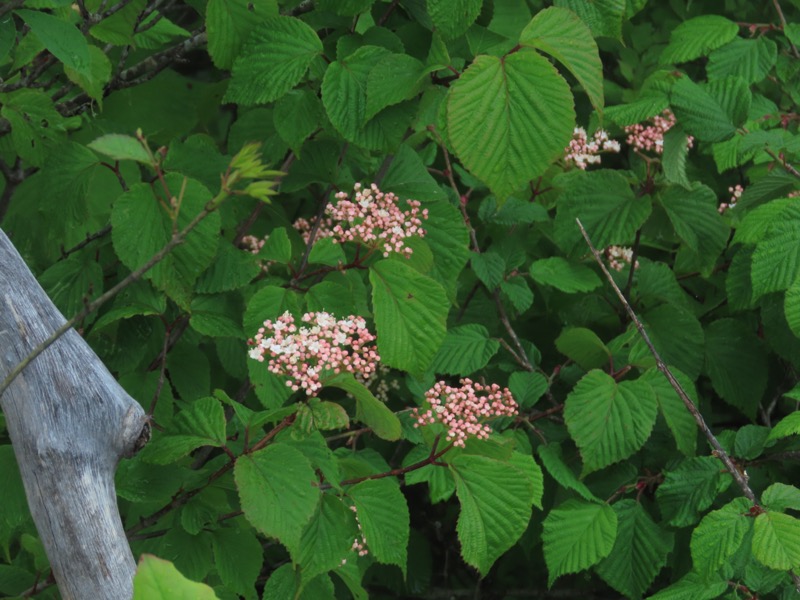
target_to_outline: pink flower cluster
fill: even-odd
[[[263,238],[259,238],[253,235],[246,235],[242,237],[241,242],[245,249],[254,255],[258,255],[269,237],[269,234]],[[267,261],[261,261],[261,268],[262,272],[267,273],[269,272],[269,266]]]
[[[631,248],[616,246],[611,246],[606,249],[606,255],[609,261],[609,266],[616,271],[622,271],[622,270],[626,264],[630,265],[633,258],[633,252]],[[634,269],[638,269],[639,267],[638,259],[634,265]]]
[[[743,192],[744,192],[744,188],[739,184],[735,184],[737,185],[728,187],[728,192],[732,195],[727,203],[721,203],[718,208],[718,212],[722,214],[727,210],[735,207]]]
[[[328,206],[326,210],[326,218],[320,225],[318,237],[331,237],[336,243],[356,242],[381,249],[385,258],[392,252],[401,253],[408,257],[412,254],[412,249],[405,245],[405,240],[413,235],[424,237],[426,233],[421,221],[428,218],[428,209],[421,210],[421,203],[416,200],[407,200],[408,210],[402,210],[398,205],[399,199],[395,194],[381,192],[374,182],[369,188],[363,188],[358,182],[354,186],[354,196],[352,201],[346,192],[336,193],[337,202]],[[294,225],[307,244],[313,223],[301,218],[296,221]]]
[[[576,127],[573,133],[573,137],[569,144],[565,150],[565,160],[567,164],[573,164],[580,169],[585,170],[589,164],[600,164],[601,159],[599,155],[602,152],[618,153],[620,150],[620,144],[615,140],[609,139],[608,133],[602,129],[598,129],[593,135],[591,141],[589,141],[586,130],[581,127]]]
[[[665,133],[675,125],[676,119],[671,110],[665,109],[661,115],[657,115],[648,119],[648,124],[636,124],[624,127],[625,131],[628,135],[626,143],[632,146],[636,151],[653,151],[658,154],[663,153],[663,138]],[[692,148],[694,140],[693,136],[688,136],[687,144],[688,148]]]
[[[484,421],[503,416],[515,416],[518,411],[518,406],[510,391],[495,384],[487,386],[465,378],[460,381],[461,387],[452,387],[440,380],[424,395],[430,407],[426,410],[414,409],[412,415],[416,420],[415,427],[440,422],[447,428],[446,440],[453,441],[454,446],[464,447],[467,439],[471,436],[487,440],[492,430]]]
[[[248,342],[252,347],[249,352],[250,358],[263,362],[269,357],[268,369],[273,373],[288,377],[286,385],[294,391],[302,389],[312,397],[322,387],[324,378],[343,372],[348,372],[368,376],[376,370],[380,358],[373,346],[375,338],[367,329],[363,318],[352,315],[338,320],[327,312],[305,313],[301,320],[305,325],[297,326],[293,316],[287,311],[275,321],[266,320],[256,336]]]

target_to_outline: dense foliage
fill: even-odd
[[[153,416],[154,439],[136,457],[119,464],[117,484],[121,514],[140,567],[136,598],[161,599],[165,581],[190,598],[546,597],[550,588],[560,597],[791,598],[800,586],[800,469],[800,375],[800,5],[796,0],[701,2],[622,0],[349,0],[9,0],[0,7],[0,144],[2,225],[64,315],[74,315],[170,244],[176,245],[157,265],[75,325],[121,383]],[[1,420],[0,594],[57,598],[24,496]],[[666,378],[596,257],[629,302],[676,381]],[[676,389],[682,388],[699,410],[694,417]],[[576,219],[600,253],[593,255]]]

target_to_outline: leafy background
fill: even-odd
[[[153,415],[157,430],[149,446],[119,466],[116,490],[135,556],[143,555],[135,597],[156,599],[165,580],[193,598],[540,597],[795,598],[800,551],[798,468],[800,333],[800,135],[800,4],[784,3],[537,0],[246,0],[120,1],[11,0],[0,6],[0,214],[2,225],[56,304],[69,317],[139,267],[214,198],[230,195],[164,261],[76,326],[128,391]],[[389,397],[385,404],[352,378],[330,381],[316,402],[289,393],[283,382],[246,357],[246,342],[265,318],[320,309],[364,316],[377,335]],[[358,258],[354,248],[319,240],[307,246],[291,224],[319,213],[335,192],[374,181],[403,198],[417,198],[431,214],[410,258]],[[496,422],[492,438],[441,454],[434,433],[412,428],[409,414],[437,378],[455,382],[460,375],[508,386],[522,409],[518,418]],[[44,553],[29,515],[2,420],[0,455],[5,481],[0,492],[0,594],[56,598]],[[576,217],[597,247],[630,246],[640,267],[611,272],[663,358],[711,429],[714,449],[656,364],[583,240]],[[260,142],[263,161],[282,172],[273,201],[220,189],[232,159],[249,142]],[[575,126],[606,129],[623,147],[584,172],[563,160]],[[677,117],[660,153],[635,151],[623,129],[669,110]],[[257,256],[242,247],[246,234],[269,238]],[[736,184],[745,188],[735,207],[720,211]],[[353,539],[364,534],[369,555],[352,553]],[[738,481],[718,458],[730,454]]]

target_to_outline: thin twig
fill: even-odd
[[[781,165],[787,172],[796,177],[800,179],[800,171],[780,157],[773,151],[768,148],[764,148],[764,152],[770,156],[774,160],[781,164]]]
[[[773,6],[774,6],[779,18],[783,32],[786,34],[787,24],[783,11],[778,0],[772,0]],[[788,40],[795,58],[800,59],[800,53],[797,48],[787,34],[786,36],[787,40]]]

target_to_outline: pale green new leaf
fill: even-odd
[[[446,334],[446,321],[449,305],[444,290],[436,281],[417,272],[413,268],[395,260],[382,260],[371,266],[369,274],[378,340],[378,351],[384,364],[420,376],[428,369]]]
[[[452,39],[464,34],[480,13],[483,0],[427,0],[426,4],[431,20],[439,33],[446,39]]]
[[[518,540],[525,530],[531,515],[531,506],[534,500],[534,483],[525,472],[513,464],[478,455],[459,455],[449,464],[456,483],[456,491],[461,507],[457,525],[458,535],[464,560],[485,575],[496,560]]]
[[[709,52],[726,44],[735,38],[739,30],[737,24],[724,17],[716,15],[704,15],[689,19],[677,27],[672,31],[669,45],[665,48],[661,55],[661,64],[687,62],[708,54]]]
[[[780,570],[797,569],[800,564],[800,520],[785,514],[774,512],[766,512],[757,516],[755,520],[752,548],[753,555],[759,562],[772,569]]]
[[[448,135],[455,152],[469,171],[487,184],[502,199],[524,186],[529,181],[542,174],[551,163],[562,154],[571,137],[575,120],[572,96],[567,84],[549,61],[533,50],[524,48],[503,58],[480,55],[449,89],[447,108]]]
[[[716,392],[727,402],[740,410],[753,420],[767,386],[768,368],[768,359],[761,342],[754,330],[743,323],[734,319],[720,319],[710,324],[706,329],[705,369]]]
[[[183,576],[172,563],[149,554],[143,554],[140,558],[136,574],[133,581],[133,600],[216,600],[217,596],[207,584],[192,581]]]
[[[649,588],[656,576],[666,563],[667,557],[673,546],[673,533],[665,531],[655,523],[641,504],[631,499],[617,501],[612,507],[617,516],[617,536],[610,554],[597,565],[597,574],[612,587],[630,598],[639,598]]]
[[[302,533],[315,511],[320,498],[319,488],[315,485],[317,476],[306,458],[297,450],[285,444],[273,444],[261,450],[239,457],[234,468],[234,477],[239,494],[242,509],[247,520],[263,534],[277,539],[289,549],[294,557],[299,551]]]
[[[708,513],[692,533],[691,546],[692,559],[695,570],[706,576],[716,573],[731,557],[739,548],[747,533],[752,526],[752,519],[749,515],[749,509],[753,504],[745,498],[736,498],[722,508]]]
[[[568,500],[549,513],[543,524],[542,540],[544,547],[544,555],[548,571],[548,585],[552,586],[553,582],[561,575],[578,572],[594,565],[611,553],[617,534],[617,516],[612,507],[604,503],[591,503],[579,500]]]
[[[483,325],[475,324],[468,324],[450,329],[447,333],[438,352],[434,358],[430,368],[434,373],[467,376],[485,367],[498,350],[500,344],[496,339],[490,338],[487,330]]]
[[[599,287],[602,283],[598,275],[587,266],[570,262],[561,257],[557,256],[534,261],[530,267],[530,274],[533,280],[542,285],[548,285],[567,293],[587,292]]]
[[[651,386],[645,381],[625,381],[617,384],[612,377],[599,370],[593,370],[586,374],[572,390],[565,401],[564,419],[571,436],[579,448],[584,462],[583,474],[592,472],[631,456],[647,441],[655,421],[657,409],[657,400]]]
[[[263,21],[252,30],[246,40],[233,65],[231,81],[225,96],[225,101],[247,106],[265,103],[278,99],[301,81],[313,59],[323,51],[322,43],[314,30],[302,21],[293,17],[277,16]]]
[[[385,478],[364,481],[348,489],[347,494],[354,502],[363,534],[370,552],[381,563],[398,565],[405,576],[406,572],[410,519],[407,503],[396,479]]]
[[[520,35],[520,45],[534,47],[552,56],[571,72],[585,90],[595,110],[602,116],[604,102],[603,87],[603,70],[597,46],[587,25],[572,11],[557,7],[551,7],[537,13]]]

